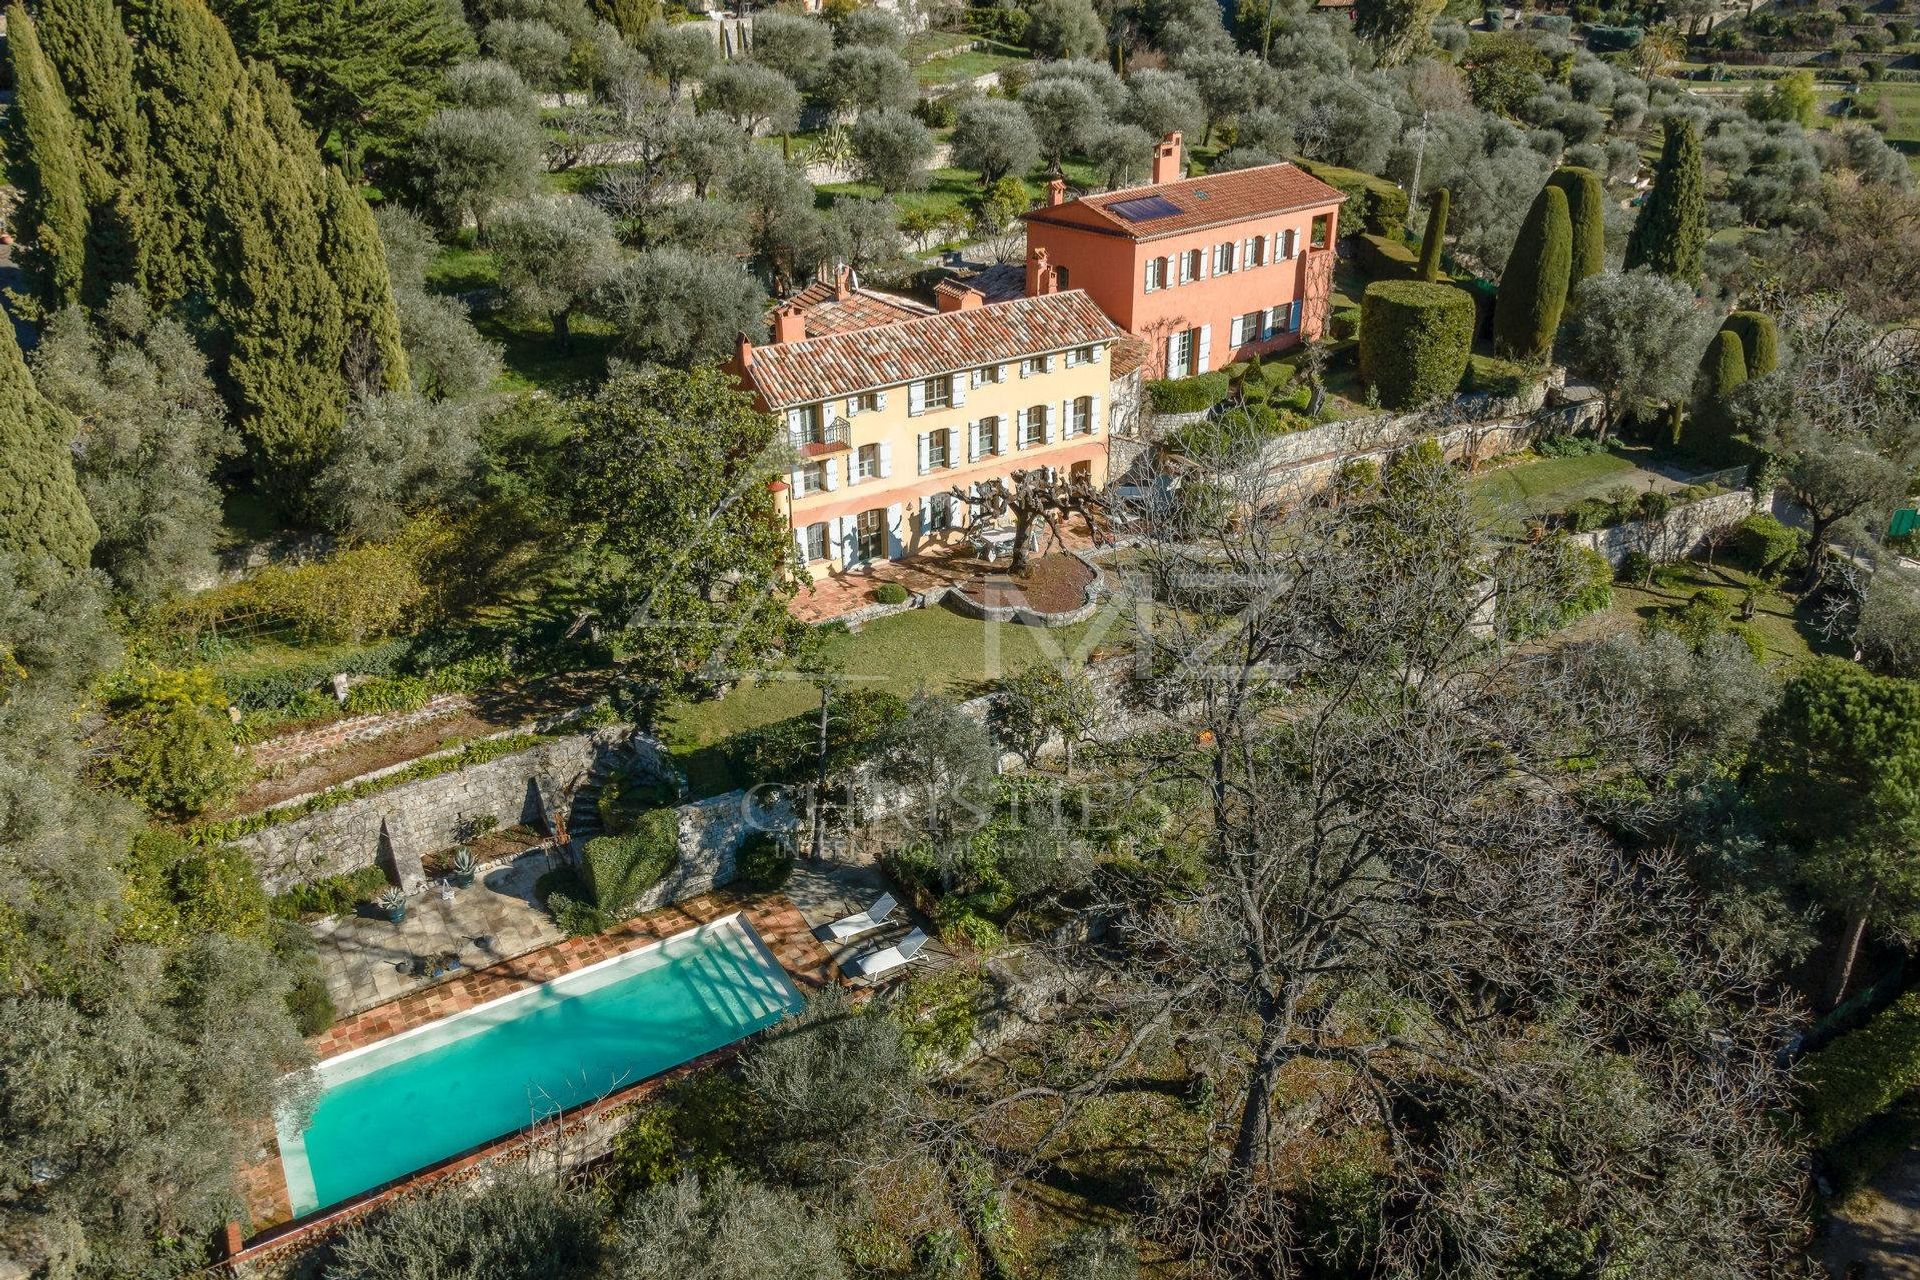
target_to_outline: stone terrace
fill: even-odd
[[[983,573],[1000,577],[1006,561],[988,566],[962,541],[894,561],[879,561],[859,569],[820,578],[809,587],[803,585],[790,603],[790,612],[802,622],[817,623],[842,618],[874,607],[873,590],[884,583],[897,583],[914,595],[955,586],[971,586],[976,592]],[[1043,524],[1038,527],[1039,553],[1094,550],[1095,545],[1077,518],[1063,526],[1064,537],[1057,543]]]

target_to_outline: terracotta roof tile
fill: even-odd
[[[780,305],[797,305],[804,309],[808,335],[817,336],[856,331],[880,325],[893,324],[931,314],[933,309],[912,299],[857,287],[850,289],[848,298],[838,299],[834,284],[816,281]]]
[[[1082,289],[921,317],[886,326],[754,348],[747,374],[771,408],[780,408],[1093,343],[1114,341],[1121,333]]]
[[[1281,163],[1203,176],[1170,183],[1117,190],[1027,211],[1021,216],[1028,221],[1078,226],[1139,240],[1237,222],[1278,213],[1341,203],[1343,194],[1293,164]],[[1173,213],[1131,221],[1112,209],[1113,205],[1156,197],[1172,207]]]

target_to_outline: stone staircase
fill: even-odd
[[[629,753],[623,750],[603,753],[596,757],[579,783],[573,788],[566,823],[570,851],[577,861],[588,841],[601,833],[602,829],[598,806],[601,794],[610,777],[632,762]]]

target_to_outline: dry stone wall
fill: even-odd
[[[1703,549],[1708,533],[1739,522],[1756,509],[1756,495],[1744,488],[1675,507],[1660,521],[1635,521],[1571,536],[1574,543],[1592,548],[1616,568],[1631,552],[1640,551],[1658,563],[1681,559]]]
[[[279,893],[298,885],[379,863],[409,892],[424,882],[422,859],[428,854],[457,843],[461,829],[473,820],[490,818],[501,827],[523,824],[551,834],[555,815],[599,755],[614,750],[631,731],[617,726],[545,742],[515,753],[449,773],[405,783],[240,837],[232,842],[252,856],[268,893]]]

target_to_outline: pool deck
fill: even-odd
[[[786,894],[748,895],[720,889],[629,920],[601,934],[569,939],[486,967],[460,971],[431,985],[347,1018],[308,1042],[317,1060],[353,1050],[682,933],[735,912],[747,920],[803,993],[819,990],[834,980],[834,959],[816,939],[805,915]],[[269,1130],[257,1160],[240,1172],[240,1187],[253,1233],[260,1233],[290,1221],[293,1215],[278,1151]],[[663,1077],[653,1077],[600,1101],[627,1100]],[[455,1160],[459,1165],[482,1158],[497,1144]],[[704,1063],[733,1050],[729,1046],[694,1061]],[[400,1189],[392,1186],[370,1197],[375,1203]],[[362,1209],[365,1203],[352,1203],[345,1208]],[[519,1135],[501,1139],[510,1145]]]

